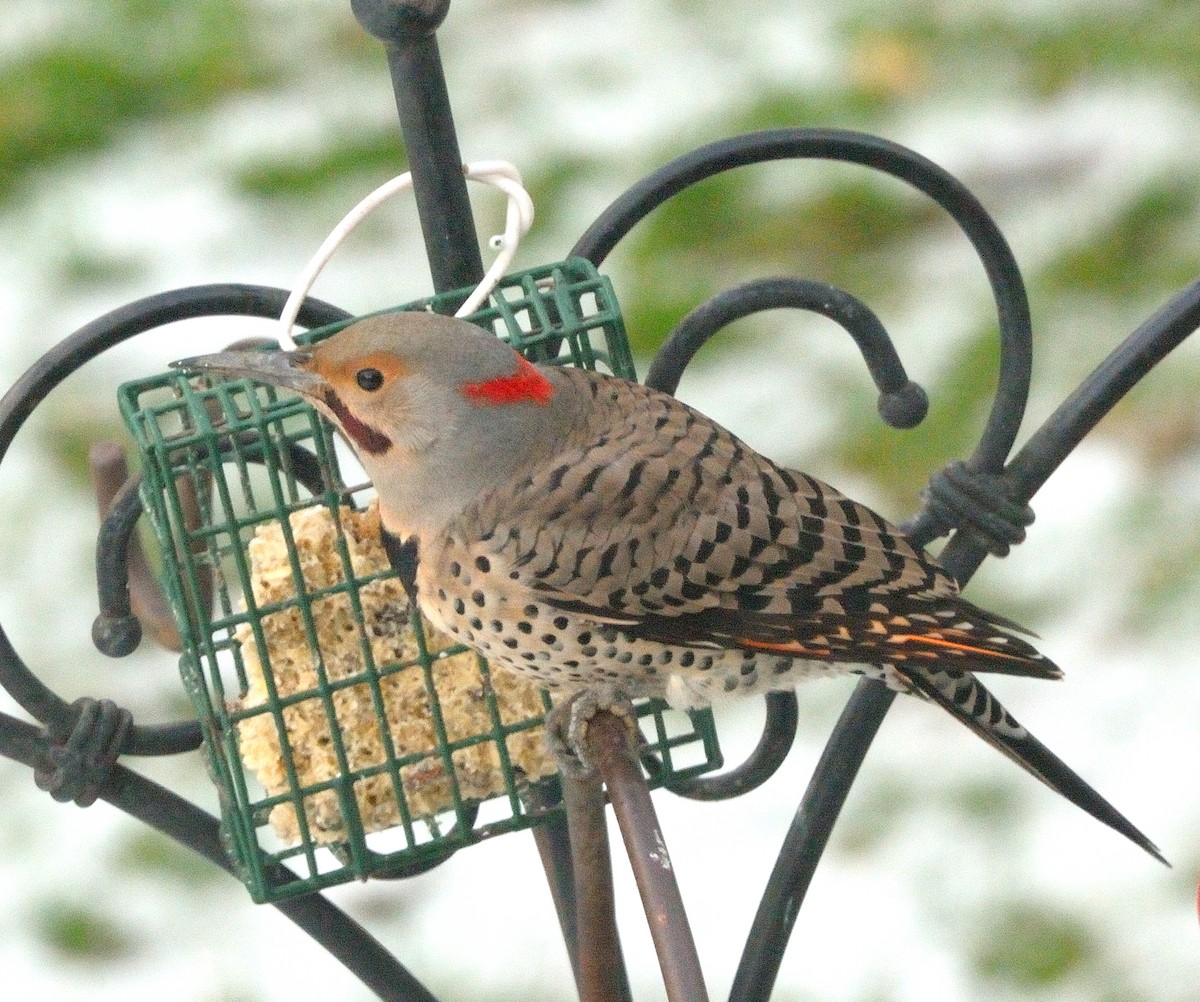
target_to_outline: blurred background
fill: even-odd
[[[1035,325],[1035,379],[1023,439],[1136,324],[1200,271],[1200,24],[1195,3],[1089,0],[887,3],[455,0],[439,35],[464,159],[508,158],[522,169],[539,215],[516,266],[557,261],[606,204],[646,172],[708,140],[769,126],[824,125],[866,129],[915,148],[958,175],[996,216],[1027,276]],[[1176,1002],[1200,998],[1195,895],[1200,856],[1200,344],[1186,344],[1129,395],[1032,502],[1039,519],[1011,558],[986,564],[967,594],[1035,630],[1068,677],[1058,685],[1002,678],[994,686],[1015,714],[1162,846],[1170,871],[1054,796],[932,708],[900,699],[873,748],[796,926],[775,998],[859,1002],[943,1001]],[[331,227],[357,199],[405,166],[383,54],[341,0],[6,0],[0,36],[0,385],[9,386],[41,353],[83,323],[134,298],[184,285],[230,280],[288,286]],[[946,216],[902,185],[849,166],[794,162],[740,170],[692,189],[637,228],[608,261],[643,371],[668,330],[699,300],[741,279],[788,273],[834,281],[876,309],[933,406],[914,432],[888,430],[874,414],[874,392],[849,339],[825,320],[778,312],[734,326],[700,355],[679,393],[782,462],[813,472],[898,521],[914,513],[929,473],[973,448],[995,384],[995,323],[983,270]],[[35,789],[29,770],[0,760],[0,965],[7,983],[60,1000],[152,999],[211,1002],[371,997],[306,937],[224,875],[106,806],[61,807]],[[265,326],[225,321],[181,325],[145,336],[87,366],[38,408],[0,470],[0,620],[25,658],[65,697],[111,695],[148,723],[189,713],[171,655],[148,649],[115,663],[92,650],[94,512],[84,459],[93,440],[126,440],[115,407],[115,385]],[[530,836],[518,833],[475,847],[417,880],[339,888],[332,893],[444,999],[571,999],[568,968]],[[853,682],[803,688],[800,738],[783,770],[760,791],[720,805],[656,797],[714,998],[725,997],[758,897],[810,771]],[[313,292],[354,312],[375,309],[429,293],[414,208],[403,200],[373,216],[335,259]],[[639,905],[619,849],[616,867],[626,950],[638,999],[663,994]],[[198,757],[128,763],[213,809],[215,799]],[[752,704],[719,715],[729,762],[753,745],[762,711]],[[500,196],[474,190],[481,237],[503,228]]]

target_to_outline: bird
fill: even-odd
[[[1011,715],[975,676],[978,671],[1054,680],[1062,674],[1015,623],[963,599],[955,580],[895,525],[811,475],[781,467],[696,409],[664,392],[604,373],[548,362],[532,363],[490,331],[467,321],[424,311],[395,311],[361,318],[318,343],[298,350],[226,351],[171,363],[188,372],[254,380],[297,393],[341,430],[375,486],[386,549],[411,598],[429,622],[489,660],[561,693],[607,686],[629,698],[656,697],[681,710],[792,687],[806,678],[855,673],[932,702],[1059,794],[1165,863],[1150,840]]]

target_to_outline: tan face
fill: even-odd
[[[327,350],[319,346],[303,366],[310,374],[318,376],[323,389],[312,398],[327,411],[361,452],[374,456],[386,453],[393,444],[391,427],[404,416],[403,395],[397,391],[409,372],[403,361],[392,352],[376,351],[360,357],[347,357],[340,355],[334,342],[326,342]]]
[[[377,393],[394,380],[408,375],[408,370],[403,361],[394,352],[378,351],[361,358],[340,358],[330,352],[323,352],[320,345],[312,354],[312,360],[305,368],[321,377],[343,397],[355,396],[359,393]]]

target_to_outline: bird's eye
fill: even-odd
[[[355,378],[359,387],[366,391],[371,392],[379,389],[384,384],[384,377],[380,370],[371,367],[367,367],[357,371]]]

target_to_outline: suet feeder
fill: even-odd
[[[202,727],[208,763],[220,795],[223,833],[243,879],[257,901],[275,900],[354,879],[408,873],[486,837],[535,825],[541,819],[531,785],[555,782],[553,762],[543,748],[541,721],[549,698],[522,680],[490,671],[477,656],[433,633],[407,606],[403,588],[383,555],[366,484],[354,476],[353,459],[321,416],[301,400],[245,380],[192,379],[172,373],[126,384],[120,390],[121,411],[142,453],[142,499],[162,554],[162,580],[182,638],[181,672]],[[579,258],[511,275],[496,288],[488,305],[468,318],[502,337],[532,360],[595,368],[634,379],[632,358],[610,282]],[[692,777],[721,765],[711,714],[675,714],[650,701],[638,708],[656,785]],[[409,303],[397,309],[450,312],[470,289]],[[285,863],[297,879],[283,884],[265,877],[271,863]],[[341,323],[312,330],[297,340],[314,343],[346,325]]]

